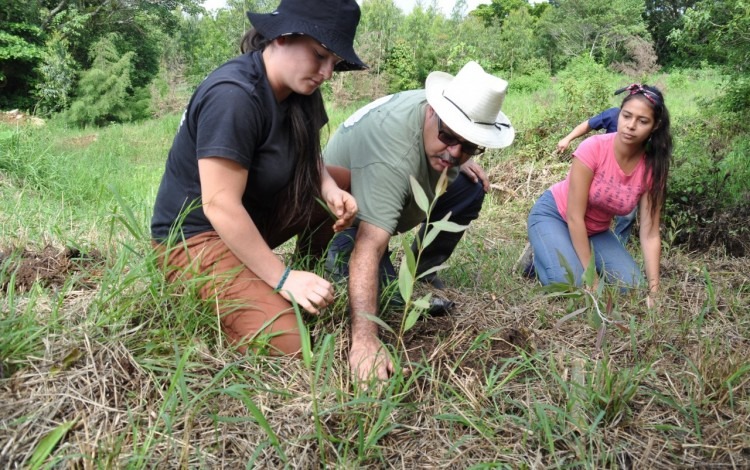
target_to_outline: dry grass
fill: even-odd
[[[315,467],[319,466],[408,468],[465,467],[499,461],[511,467],[552,468],[562,466],[675,468],[717,466],[744,467],[750,466],[750,385],[748,309],[750,290],[746,259],[723,258],[719,254],[689,255],[672,249],[663,261],[665,293],[659,309],[648,313],[637,295],[618,299],[620,314],[634,326],[630,334],[608,330],[602,355],[595,354],[596,329],[581,316],[555,329],[552,325],[571,308],[565,302],[542,296],[533,283],[499,275],[481,282],[497,284],[497,290],[467,287],[451,289],[445,294],[458,303],[454,315],[421,321],[403,337],[412,373],[366,391],[352,388],[346,369],[347,333],[346,316],[341,305],[311,327],[316,343],[314,368],[308,370],[300,360],[243,356],[225,348],[214,332],[203,330],[204,337],[181,337],[178,331],[170,341],[158,343],[159,318],[146,322],[133,319],[113,332],[84,320],[102,288],[63,291],[59,325],[45,331],[34,354],[4,365],[14,373],[0,380],[0,461],[5,468],[18,468],[28,462],[43,437],[62,423],[74,422],[49,459],[60,467],[243,467],[249,462],[258,467]],[[51,284],[35,301],[39,321],[51,315],[60,284]],[[480,225],[467,235],[467,246],[485,241],[487,226]],[[489,262],[515,247],[492,246],[479,256]],[[279,446],[253,415],[253,406],[261,411]],[[535,191],[507,181],[513,192],[524,196]],[[321,345],[328,334],[336,340],[323,350]],[[385,319],[397,329],[398,315],[389,315]],[[503,212],[502,206],[492,205],[487,213]],[[19,296],[14,311],[25,311]],[[2,309],[5,318],[10,314],[7,300]],[[318,431],[313,401],[317,406]]]

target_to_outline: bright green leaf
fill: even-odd
[[[366,313],[360,313],[359,315],[366,319],[375,323],[381,328],[395,335],[395,333],[391,327],[386,323],[382,319],[375,315]]]
[[[399,276],[398,283],[399,291],[403,299],[407,302],[411,299],[413,288],[414,278],[412,272],[408,269],[403,268],[399,270]]]
[[[427,213],[429,208],[429,201],[424,191],[417,181],[414,177],[410,175],[410,182],[413,195],[416,202],[418,206],[423,212]]]
[[[51,431],[44,437],[40,441],[33,453],[29,462],[29,469],[35,470],[41,467],[44,462],[49,456],[60,441],[77,421],[73,420],[64,423],[58,426]]]

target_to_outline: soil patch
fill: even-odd
[[[78,284],[84,287],[91,288],[96,284],[91,279],[99,277],[104,258],[98,250],[84,252],[77,248],[59,248],[48,246],[39,251],[34,251],[27,249],[10,249],[0,251],[0,292],[7,292],[10,275],[15,274],[14,289],[18,292],[26,292],[36,283],[40,283],[44,287],[61,287],[69,277],[79,272],[77,279]]]
[[[452,364],[460,364],[462,369],[483,370],[487,365],[509,358],[518,356],[521,350],[531,351],[535,348],[532,338],[533,334],[526,327],[515,325],[487,330],[478,325],[467,322],[465,318],[449,315],[434,317],[426,317],[405,334],[404,341],[410,359],[414,361],[424,358],[431,362],[442,361]]]

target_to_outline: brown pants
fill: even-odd
[[[155,243],[156,249],[160,252],[162,265],[166,268],[166,276],[169,283],[184,280],[199,280],[199,295],[203,299],[211,302],[230,343],[236,345],[240,351],[245,352],[249,348],[254,351],[265,351],[277,355],[298,355],[301,348],[300,332],[293,306],[241,262],[224,243],[214,230],[188,238],[185,242],[170,249]],[[297,251],[298,255],[322,256],[333,234],[332,227],[333,221],[324,209],[316,204],[311,224],[307,226],[294,226],[261,234],[269,246],[273,249],[298,234]],[[349,189],[349,171],[339,167],[327,167],[339,187]]]

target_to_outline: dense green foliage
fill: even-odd
[[[613,67],[637,78],[660,67],[716,65],[724,67],[735,77],[727,87],[727,106],[733,110],[747,110],[750,85],[745,76],[748,59],[748,8],[744,0],[555,0],[531,4],[526,0],[494,0],[468,12],[465,0],[458,0],[448,17],[438,9],[436,1],[423,1],[410,12],[401,12],[391,0],[363,0],[357,47],[372,69],[345,84],[345,99],[368,99],[364,94],[403,90],[419,86],[432,69],[454,72],[468,59],[478,60],[486,69],[519,80],[524,87],[534,86],[542,72],[556,74],[573,59],[585,54],[604,67]],[[4,0],[0,22],[0,107],[25,109],[44,114],[66,110],[83,89],[75,85],[95,63],[90,49],[101,39],[117,33],[112,42],[121,55],[132,53],[128,97],[143,93],[156,77],[171,74],[159,68],[180,69],[175,80],[193,87],[212,69],[237,53],[239,39],[250,26],[244,14],[246,10],[271,11],[278,0],[229,0],[225,9],[207,13],[197,0],[142,0],[131,2],[24,0]],[[141,118],[138,112],[117,119]]]

